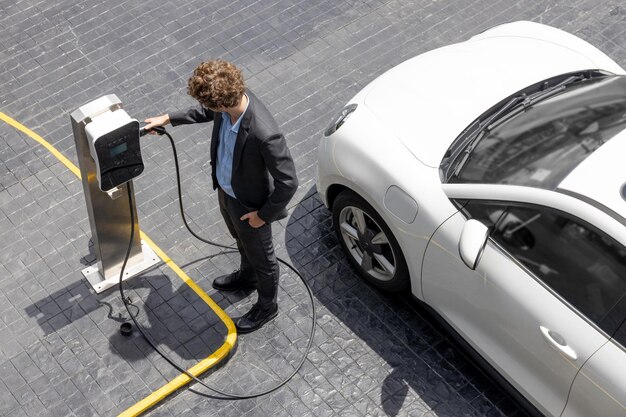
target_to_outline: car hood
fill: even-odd
[[[423,163],[432,167],[438,167],[449,145],[470,123],[495,104],[525,87],[560,74],[587,69],[605,69],[616,72],[624,71],[601,52],[582,40],[559,30],[531,22],[517,22],[492,29],[465,42],[444,47],[422,54],[395,67],[372,82],[363,92],[363,102],[387,129],[392,133]]]

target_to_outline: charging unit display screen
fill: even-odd
[[[110,149],[109,154],[112,158],[113,157],[123,152],[127,151],[128,147],[129,146],[125,143],[122,144],[114,147],[115,148]]]
[[[120,109],[113,112],[107,112],[94,118],[85,128],[90,146],[90,151],[96,165],[97,177],[101,191],[108,191],[136,177],[142,173],[144,168],[139,143],[139,123],[127,115],[125,111]]]

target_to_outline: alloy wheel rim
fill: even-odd
[[[341,236],[348,250],[350,256],[373,278],[382,281],[388,281],[394,278],[396,267],[396,263],[395,254],[387,236],[375,220],[364,211],[354,206],[347,206],[342,209],[339,215],[339,223]]]

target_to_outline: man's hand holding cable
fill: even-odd
[[[164,126],[170,123],[170,119],[169,114],[164,114],[164,115],[148,118],[143,121],[147,124],[142,128],[150,133],[154,135],[158,133],[150,129],[157,127]]]
[[[258,211],[254,211],[243,215],[239,220],[244,221],[248,220],[249,225],[254,228],[258,228],[264,225],[265,221],[258,216]]]

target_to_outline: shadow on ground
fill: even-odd
[[[143,274],[123,283],[125,295],[132,302],[128,307],[150,339],[184,366],[192,365],[216,351],[223,343],[227,334],[226,326],[201,298],[170,271],[166,274],[161,272],[168,268],[156,266],[151,268]],[[95,294],[85,279],[60,290],[25,308],[26,312],[35,319],[46,335],[55,332],[61,331],[71,324],[81,332],[81,328],[91,329],[95,326],[108,338],[110,352],[130,362],[144,360],[151,350],[134,325],[132,336],[123,336],[118,329],[120,325],[131,320],[116,286],[101,294]],[[82,322],[92,320],[89,326],[82,326]]]

